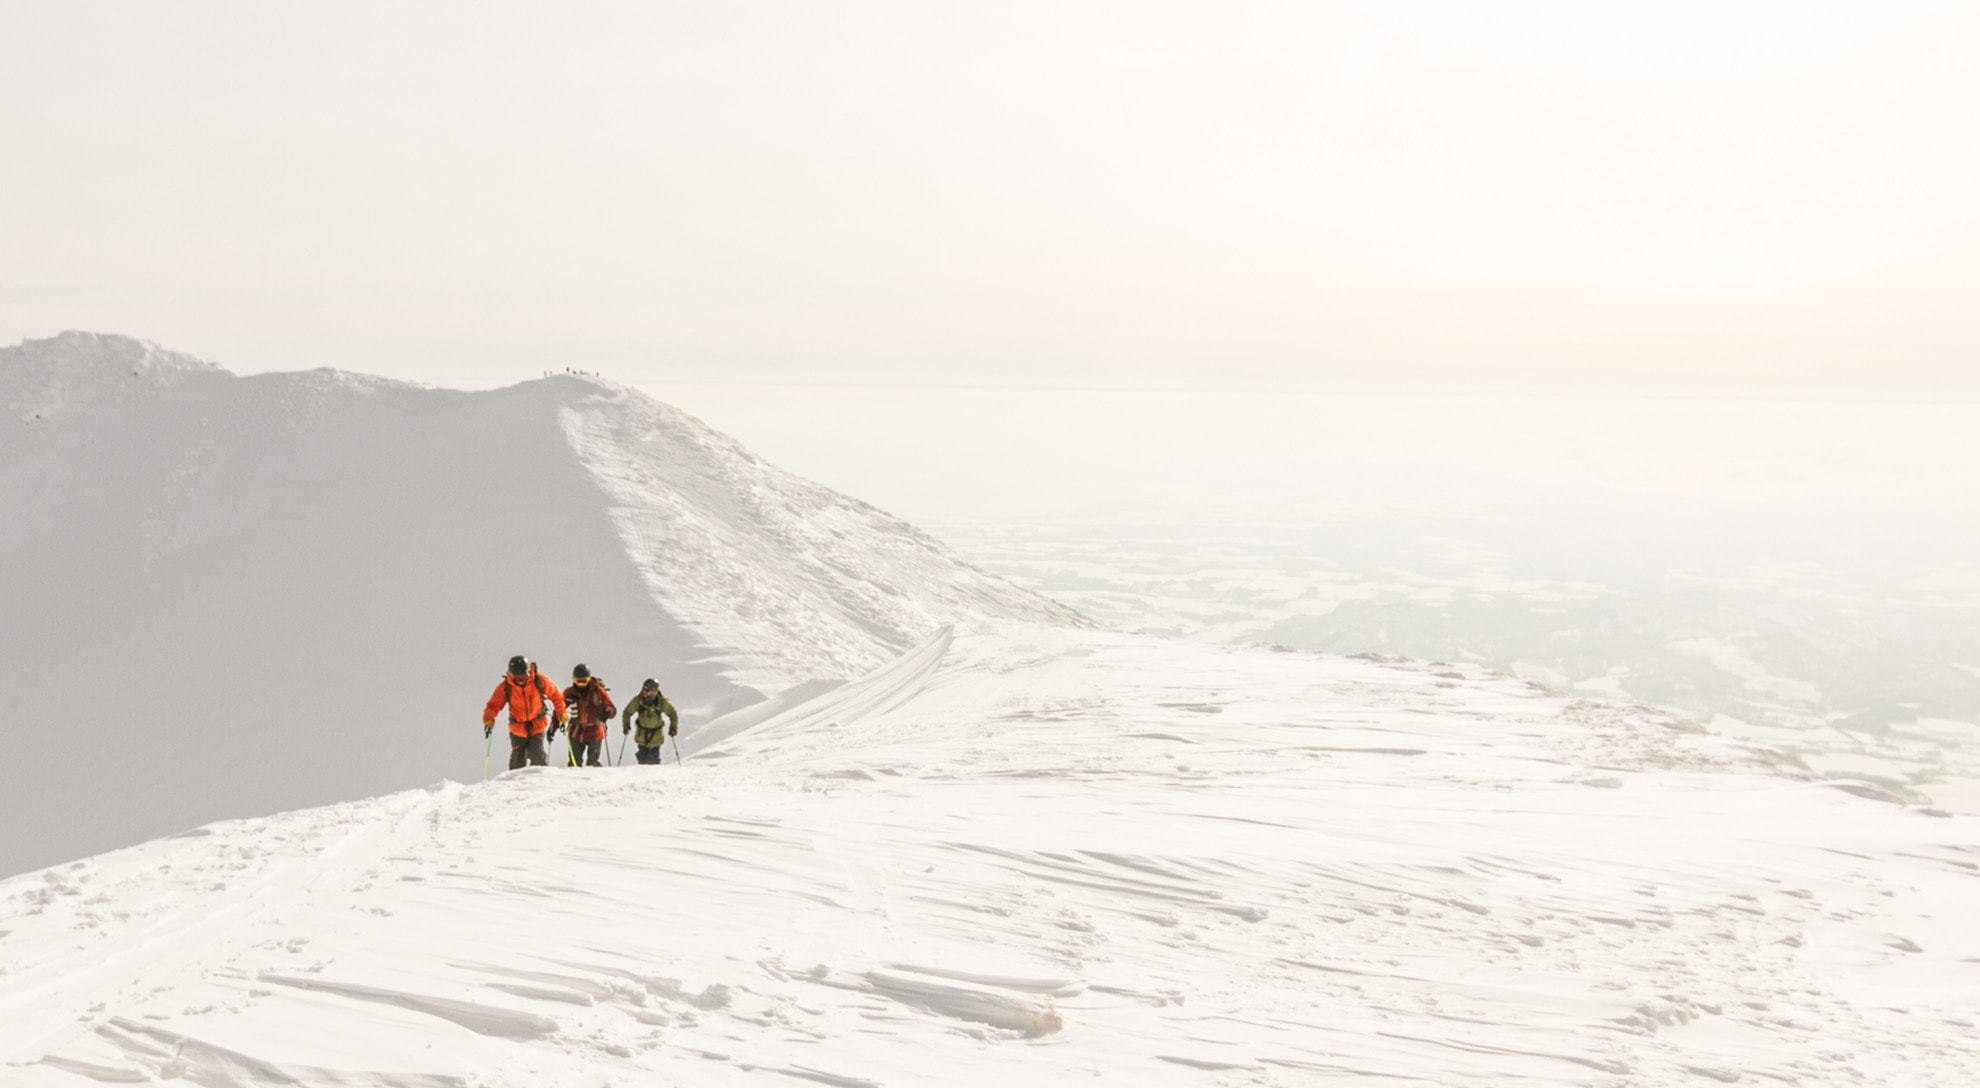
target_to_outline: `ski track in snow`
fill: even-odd
[[[1039,625],[1009,624],[938,635],[870,676],[689,731],[687,764],[584,772],[547,768],[210,828],[0,882],[0,1082],[26,1087],[175,1080],[227,1088],[287,1084],[460,1088],[669,1083],[1279,1085],[1317,1083],[1642,1086],[1679,1084],[1960,1085],[1980,1080],[1980,939],[1970,925],[1980,883],[1980,827],[1829,789],[1756,750],[1648,712],[1558,699],[1471,668],[1222,649]]]

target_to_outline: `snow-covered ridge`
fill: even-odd
[[[28,341],[0,352],[5,368],[0,370],[0,395],[7,415],[23,423],[55,419],[71,404],[122,400],[148,387],[155,388],[187,380],[226,374],[221,368],[188,355],[167,351],[154,344],[122,336],[69,331],[47,340]]]
[[[0,821],[16,826],[62,811],[37,833],[0,838],[0,874],[91,853],[206,821],[341,800],[479,773],[481,707],[510,654],[527,653],[560,681],[584,661],[625,697],[653,675],[694,722],[810,680],[854,677],[945,625],[989,619],[1074,619],[1068,611],[962,563],[930,538],[864,504],[775,470],[697,420],[630,390],[567,375],[474,394],[327,370],[242,376],[129,338],[73,333],[0,351],[0,659],[58,697],[63,721],[96,720],[59,743],[25,784],[0,792]]]
[[[1398,1083],[1632,1088],[1680,1084],[1951,1085],[1976,1081],[1980,945],[1968,918],[1980,867],[1980,821],[1933,818],[1811,782],[1741,744],[1622,708],[1571,702],[1471,668],[1268,653],[1035,625],[936,635],[882,670],[717,733],[724,758],[584,773],[550,769],[221,826],[0,883],[0,1082],[36,1088],[169,1078],[241,1088],[293,1083],[445,1088],[664,1083],[885,1085]]]
[[[733,648],[730,664],[738,681],[766,691],[789,685],[795,679],[849,675],[873,669],[934,629],[962,616],[990,616],[1078,624],[1077,613],[961,562],[936,540],[895,517],[770,465],[688,414],[629,389],[597,382],[600,391],[564,406],[559,416],[571,444],[612,502],[611,515],[648,589],[708,645]]]

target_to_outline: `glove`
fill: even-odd
[[[669,727],[669,736],[678,736],[678,725],[675,724]]]
[[[629,725],[622,725],[622,735],[629,734],[631,730]]]
[[[493,724],[484,722],[484,734],[485,738],[492,738]]]
[[[561,722],[553,722],[549,728],[547,735],[547,739],[554,740],[561,726]]]

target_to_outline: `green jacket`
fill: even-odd
[[[643,697],[636,697],[627,704],[622,714],[622,727],[636,725],[635,742],[641,748],[659,747],[662,743],[664,728],[671,727],[678,730],[678,714],[671,702],[662,695],[650,702]]]

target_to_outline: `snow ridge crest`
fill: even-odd
[[[13,348],[0,349],[0,393],[7,415],[26,423],[50,419],[66,411],[99,403],[115,403],[142,389],[170,386],[189,380],[232,376],[223,368],[190,355],[168,351],[151,342],[127,336],[70,330],[48,339],[24,340]]]

